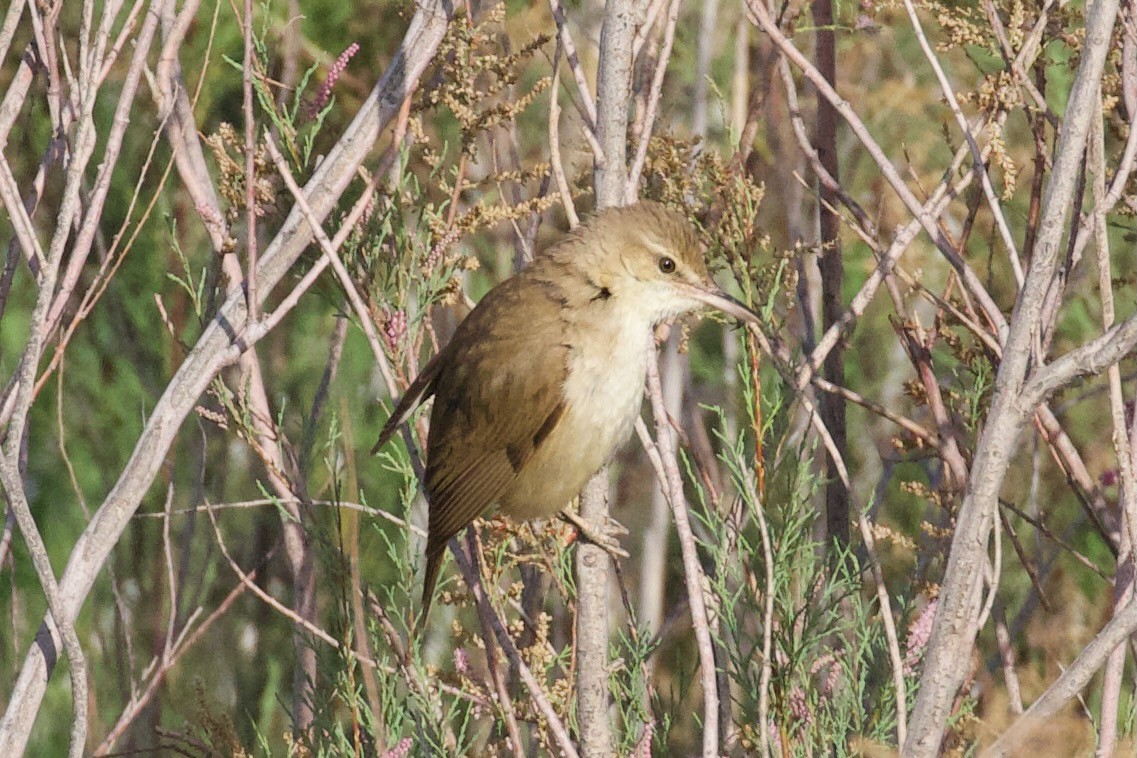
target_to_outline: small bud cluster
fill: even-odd
[[[906,651],[904,665],[905,674],[913,674],[917,665],[922,658],[924,650],[929,642],[938,601],[933,599],[910,627],[906,643]]]
[[[330,100],[331,94],[338,80],[345,70],[352,57],[359,51],[360,47],[359,43],[353,43],[343,51],[331,67],[323,84],[317,92],[315,99],[310,105],[309,112],[311,117],[315,118],[326,106]]]
[[[654,722],[649,721],[645,725],[641,736],[633,753],[634,758],[651,758],[652,753],[651,748],[654,729]]]
[[[413,740],[409,737],[405,737],[394,746],[383,754],[383,758],[405,758],[410,755],[410,752],[413,745]]]
[[[469,660],[469,653],[463,648],[456,648],[453,653],[453,663],[455,671],[462,675],[469,675],[471,670]]]
[[[407,319],[406,312],[401,309],[395,309],[389,313],[386,321],[383,326],[382,335],[387,348],[392,353],[396,352],[398,348],[402,343],[407,331]]]

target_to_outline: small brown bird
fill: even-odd
[[[756,315],[717,287],[707,272],[703,247],[687,218],[655,202],[643,203],[602,211],[537,256],[526,269],[492,289],[460,324],[448,345],[425,366],[393,411],[372,453],[381,448],[419,403],[435,395],[429,430],[425,487],[430,507],[422,611],[426,617],[447,541],[493,505],[516,520],[549,517],[563,510],[630,434],[642,403],[649,329],[669,318],[709,305],[741,319],[757,321]]]

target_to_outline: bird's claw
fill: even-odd
[[[621,547],[618,536],[624,536],[630,533],[628,529],[611,517],[607,517],[606,524],[599,529],[575,512],[565,511],[561,513],[563,519],[575,526],[580,534],[586,539],[604,550],[615,559],[628,558],[630,554]]]

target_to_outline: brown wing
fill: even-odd
[[[549,435],[562,413],[562,392],[567,370],[567,347],[563,340],[562,302],[551,287],[521,276],[504,283],[490,292],[455,332],[453,352],[434,383],[435,403],[432,413],[425,484],[430,501],[430,541],[437,550],[499,498],[540,443]]]
[[[554,288],[523,275],[498,285],[459,326],[447,350],[447,359],[433,383],[435,398],[431,419],[425,487],[429,501],[429,530],[423,600],[425,618],[446,542],[498,500],[539,445],[548,437],[563,413],[562,390],[567,370],[567,346],[563,340],[562,301]]]

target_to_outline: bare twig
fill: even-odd
[[[770,743],[769,688],[773,664],[773,650],[772,641],[774,620],[775,586],[775,568],[770,536],[764,513],[764,505],[755,487],[753,495],[754,508],[759,526],[763,552],[764,570],[766,581],[764,602],[762,667],[760,677],[759,702],[759,725],[762,754],[765,758],[771,755]]]
[[[638,619],[650,635],[658,634],[662,626],[667,583],[668,539],[670,532],[669,508],[670,504],[668,478],[660,452],[642,418],[636,418],[637,432],[655,472],[651,493],[651,508],[648,522],[643,531],[639,578]],[[672,335],[664,344],[659,369],[664,405],[669,417],[680,414],[683,395],[683,383],[676,335]],[[671,443],[671,450],[675,449],[675,430],[669,425],[657,425],[657,434],[669,436]],[[654,667],[654,658],[648,664],[650,672]]]
[[[1109,398],[1113,431],[1113,445],[1120,478],[1119,503],[1123,519],[1118,548],[1118,566],[1114,589],[1114,613],[1120,611],[1132,600],[1134,593],[1134,547],[1137,542],[1137,461],[1131,448],[1119,365],[1114,364],[1108,367]],[[1114,294],[1109,240],[1106,224],[1104,126],[1100,91],[1096,103],[1088,153],[1090,169],[1093,173],[1093,194],[1095,203],[1092,224],[1097,255],[1098,285],[1102,311],[1102,327],[1109,330],[1115,319]],[[1097,755],[1110,756],[1114,751],[1118,726],[1118,711],[1126,651],[1126,645],[1119,645],[1109,657],[1102,686],[1101,715]]]
[[[497,706],[505,721],[514,755],[523,755],[524,745],[506,682],[498,663],[495,645],[493,639],[495,620],[490,617],[496,614],[488,602],[475,602],[481,625],[481,631],[486,657],[486,664],[498,698]],[[477,581],[471,585],[484,590],[484,576],[478,560],[481,550],[475,529],[466,529],[467,545],[474,564],[472,568],[477,575]]]
[[[335,241],[329,239],[317,222],[318,216],[308,203],[302,190],[296,182],[282,155],[271,137],[266,136],[266,147],[277,169],[301,211],[310,222],[315,237],[345,292],[359,321],[389,390],[394,397],[399,390],[390,362],[381,345],[380,339],[368,310],[337,251],[351,229],[349,225],[342,226]]]
[[[703,689],[702,752],[703,758],[716,758],[719,754],[718,697],[714,651],[707,614],[703,572],[699,562],[695,540],[691,527],[681,475],[678,468],[673,437],[669,429],[668,415],[664,402],[660,380],[658,358],[653,337],[649,337],[647,344],[647,384],[657,431],[656,443],[666,476],[666,491],[680,544],[688,599],[700,662],[700,681]]]
[[[840,235],[840,216],[832,207],[839,194],[823,180],[818,189],[821,201],[818,210],[818,267],[821,278],[822,327],[826,330],[840,322],[843,313],[844,264]],[[825,511],[826,537],[832,549],[831,557],[834,566],[842,548],[849,543],[849,528],[851,511],[849,488],[834,475],[837,463],[832,455],[826,459]],[[818,71],[830,87],[835,88],[837,84],[836,49],[832,0],[812,0],[811,8],[816,31],[815,56]],[[835,184],[839,179],[839,165],[836,134],[838,118],[834,105],[819,91],[816,128],[814,138],[818,162]],[[833,438],[833,444],[842,458],[847,453],[847,428],[846,407],[842,396],[829,393],[819,399],[821,419]],[[823,366],[824,378],[837,387],[845,384],[845,353],[843,344],[837,341],[826,357]]]
[[[578,108],[584,122],[582,131],[592,150],[595,164],[600,168],[606,164],[605,149],[601,146],[597,116],[597,107],[589,88],[578,53],[568,28],[563,7],[559,0],[549,0],[551,10],[558,29],[559,40],[565,51],[567,61],[576,83],[579,97]]]
[[[1011,727],[998,738],[983,755],[990,756],[1007,755],[1015,748],[1019,740],[1046,719],[1056,714],[1067,702],[1081,691],[1105,662],[1113,650],[1137,630],[1137,602],[1132,601],[1112,618],[1098,634],[1081,652],[1075,660]]]
[[[656,65],[641,128],[637,130],[639,134],[639,142],[627,177],[626,202],[631,203],[638,197],[639,183],[651,138],[655,120],[658,114],[664,76],[671,53],[680,6],[680,0],[670,0],[667,24],[664,30],[663,44]]]
[[[3,23],[0,26],[0,60],[6,60],[10,45],[14,37],[25,7],[25,0],[13,0],[10,5],[5,15]],[[4,142],[1,138],[0,142]]]
[[[578,754],[571,741],[564,723],[551,704],[539,682],[521,656],[497,613],[493,608],[478,577],[476,569],[460,549],[454,549],[452,553],[478,605],[486,609],[485,620],[489,621],[500,645],[514,667],[519,672],[529,691],[537,708],[545,718],[553,735],[566,758],[578,758]],[[585,750],[586,741],[582,740],[582,753],[586,755]],[[458,541],[452,540],[451,545],[456,546]]]
[[[907,692],[904,675],[904,662],[900,652],[899,641],[892,613],[891,603],[879,558],[875,550],[875,540],[866,514],[862,510],[857,519],[859,531],[868,555],[877,589],[877,594],[882,622],[884,627],[892,669],[892,674],[896,695],[897,744],[904,744],[907,732]]]
[[[244,0],[244,10],[241,25],[243,35],[244,55],[242,69],[242,107],[244,118],[245,159],[244,163],[245,177],[246,229],[246,245],[247,263],[245,285],[249,323],[256,323],[259,319],[259,306],[257,296],[257,225],[258,209],[256,163],[256,123],[253,100],[254,52],[253,15],[253,0]]]
[[[705,139],[707,135],[708,119],[708,81],[711,77],[712,56],[717,49],[715,44],[719,7],[719,0],[705,0],[702,4],[698,39],[696,45],[696,58],[695,75],[692,109],[692,133]],[[745,24],[740,24],[740,28],[745,28]]]
[[[201,609],[197,609],[186,622],[179,637],[165,646],[160,655],[147,667],[148,679],[146,686],[139,691],[134,692],[113,726],[93,753],[97,756],[107,754],[114,744],[151,701],[165,680],[166,675],[181,659],[228,610],[237,599],[241,597],[248,586],[243,580],[239,582],[200,625],[193,625]],[[253,569],[246,573],[250,579],[256,579],[257,569]]]
[[[922,205],[901,177],[899,172],[847,101],[842,98],[824,77],[792,43],[779,28],[762,0],[747,0],[747,6],[755,21],[794,65],[798,67],[844,120],[880,169],[883,176],[909,211],[947,259],[959,272],[964,281],[981,302],[985,311],[996,314],[999,309],[968,264],[950,243],[927,208]]]
[[[912,0],[904,0],[904,4],[922,50],[940,85],[942,94],[951,110],[971,152],[974,170],[979,174],[981,187],[990,208],[1009,258],[1017,285],[1021,287],[1024,282],[1024,274],[1017,247],[994,189],[982,155],[956,97],[955,92],[927,39]]]
[[[73,625],[77,610],[69,607],[65,591],[56,580],[46,549],[30,510],[24,487],[20,462],[27,418],[33,401],[36,375],[52,320],[50,314],[64,251],[72,230],[72,224],[82,210],[80,196],[84,171],[94,149],[95,137],[93,114],[97,85],[89,80],[83,92],[73,150],[56,228],[42,273],[28,340],[18,368],[18,379],[9,429],[0,458],[0,473],[9,504],[23,535],[39,580],[48,601],[51,624],[45,622],[44,628],[60,636],[70,664],[74,717],[71,727],[69,754],[76,756],[84,754],[88,723],[87,681],[85,658]],[[72,249],[72,257],[81,257],[85,233],[97,224],[111,169],[115,165],[126,123],[123,114],[128,111],[157,25],[156,17],[151,16],[140,30],[136,49],[116,106],[116,122],[108,137],[103,164],[93,197],[88,200],[88,214]],[[7,712],[0,724],[0,744],[14,731],[19,732],[14,752],[20,752],[35,716],[33,711],[17,723],[10,722]],[[87,72],[93,71],[94,58],[89,58]],[[90,30],[85,21],[82,29]],[[48,37],[56,31],[48,29]]]
[[[555,179],[562,206],[569,222],[570,228],[574,228],[579,225],[579,218],[576,212],[561,156],[559,132],[560,109],[558,104],[560,73],[559,66],[554,65],[553,83],[550,88],[550,101],[548,119],[548,128],[551,171]]]

